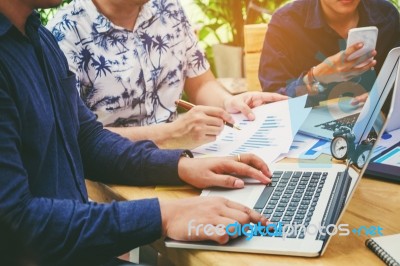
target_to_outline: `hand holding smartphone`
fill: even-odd
[[[374,50],[375,50],[378,34],[378,28],[374,26],[370,26],[368,27],[363,27],[350,29],[348,34],[347,45],[346,49],[355,44],[360,42],[364,44],[362,48],[351,54],[347,59],[352,60],[364,55]],[[356,66],[358,68],[362,67],[368,64],[372,59],[371,57],[369,60],[366,60],[362,63]]]

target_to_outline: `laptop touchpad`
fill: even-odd
[[[224,197],[230,200],[235,201],[244,205],[252,209],[261,194],[265,186],[266,185],[254,184],[246,184],[245,188],[239,189],[231,189],[215,188],[211,189],[203,190],[201,196],[205,196]]]

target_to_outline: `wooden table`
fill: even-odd
[[[365,247],[364,242],[368,237],[364,234],[358,236],[351,233],[348,237],[335,235],[332,239],[324,255],[318,258],[309,258],[282,256],[206,251],[166,248],[162,240],[156,241],[153,245],[160,253],[165,255],[176,265],[288,265],[304,265],[308,264],[319,265],[370,265],[383,265],[379,258]],[[400,184],[396,184],[363,177],[341,221],[344,224],[349,224],[349,229],[356,228],[363,225],[368,227],[373,225],[382,227],[384,235],[400,233]],[[96,201],[125,200],[131,200],[143,198],[156,197],[163,199],[176,199],[200,195],[200,191],[189,187],[136,187],[108,185],[87,181],[89,196]]]

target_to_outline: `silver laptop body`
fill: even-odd
[[[362,169],[331,161],[327,161],[323,164],[303,160],[302,163],[290,164],[273,164],[269,167],[274,173],[272,178],[273,186],[267,186],[253,182],[246,182],[245,188],[237,190],[219,189],[221,188],[203,190],[201,196],[221,196],[240,203],[257,210],[269,217],[273,224],[291,225],[284,234],[278,235],[256,232],[254,235],[248,232],[224,245],[220,245],[213,242],[183,242],[166,239],[166,246],[176,248],[199,249],[270,254],[314,257],[322,255],[326,249],[333,231],[337,230],[336,234],[341,234],[345,237],[346,233],[350,233],[351,228],[347,228],[339,222],[368,164],[367,162]],[[392,87],[398,71],[397,63],[400,56],[400,48],[395,48],[389,54],[382,69],[385,73],[379,75],[380,79],[369,93],[375,97],[369,97],[360,115],[362,127],[357,127],[356,145],[366,137],[365,132],[371,129],[377,117],[385,99]],[[278,202],[273,202],[275,194],[281,191],[281,195],[291,195],[287,198],[279,197]],[[299,224],[298,231],[291,233],[295,226],[296,215],[303,224]],[[289,222],[284,222],[285,216],[294,210],[293,219]],[[293,200],[298,202],[297,206],[289,209]],[[385,124],[377,134],[379,139],[382,135]],[[300,178],[294,178],[296,173],[301,174]],[[301,187],[302,194],[295,195]],[[284,209],[277,212],[279,205]],[[273,213],[267,214],[272,207]],[[383,77],[386,77],[388,82],[384,82]],[[308,228],[301,228],[305,223]],[[280,187],[280,181],[285,184]],[[275,213],[280,214],[276,218]],[[279,179],[274,177],[280,175]]]

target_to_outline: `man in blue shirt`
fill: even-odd
[[[299,0],[290,3],[275,12],[268,26],[260,62],[259,75],[260,82],[264,91],[276,92],[293,97],[305,94],[309,95],[309,105],[316,105],[319,101],[347,94],[354,96],[367,95],[376,77],[375,71],[379,73],[386,56],[391,49],[399,45],[400,35],[399,15],[397,9],[387,0],[348,0],[344,1],[330,0]],[[365,26],[376,26],[379,31],[376,50],[361,59],[348,60],[349,56],[361,47],[356,45],[349,47],[345,52],[348,29]],[[363,67],[357,67],[362,59],[369,63]]]
[[[197,223],[228,224],[237,221],[241,223],[267,221],[261,215],[241,205],[221,198],[213,199],[195,198],[177,201],[159,201],[155,199],[100,204],[89,201],[83,177],[102,182],[139,185],[188,183],[200,188],[218,186],[240,188],[244,186],[243,181],[228,174],[233,172],[255,178],[264,183],[269,183],[270,170],[257,156],[245,154],[237,158],[214,158],[194,159],[183,156],[189,151],[177,150],[160,150],[150,141],[132,142],[104,129],[83,103],[77,93],[75,76],[69,71],[67,61],[50,32],[43,28],[33,9],[54,6],[61,0],[18,0],[20,1],[0,1],[0,220],[21,236],[23,244],[29,246],[38,257],[40,265],[92,265],[102,263],[135,247],[152,242],[163,235],[179,240],[202,240],[209,239],[225,244],[229,239],[228,234],[208,236],[204,234],[196,236],[188,235],[188,222],[194,219]]]

